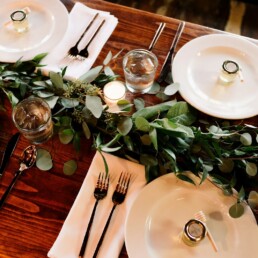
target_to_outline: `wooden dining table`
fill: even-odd
[[[57,135],[42,146],[51,153],[54,165],[50,171],[41,171],[35,167],[24,173],[15,186],[5,204],[0,211],[0,258],[37,258],[46,257],[49,250],[55,241],[78,193],[96,151],[92,147],[92,141],[83,139],[80,153],[76,152],[71,144],[64,145],[60,143]],[[94,65],[101,64],[109,51],[116,53],[123,49],[123,53],[136,48],[147,49],[160,22],[165,22],[166,26],[153,50],[159,60],[158,74],[168,51],[180,21],[175,19],[99,0],[81,0],[81,2],[89,7],[109,12],[119,19],[119,23],[102,50]],[[3,176],[0,180],[0,195],[2,195],[8,186],[19,166],[19,159],[23,149],[30,143],[23,137],[21,137],[10,159]],[[8,100],[4,99],[6,111],[0,110],[0,155],[2,155],[9,139],[17,131],[11,119],[12,108]],[[186,22],[185,28],[179,41],[176,51],[192,39],[203,35],[226,32]],[[78,166],[76,173],[70,176],[63,174],[63,163],[71,159],[76,159]],[[70,0],[62,0],[69,12],[75,3]],[[248,123],[258,126],[258,116],[247,119]],[[123,78],[122,67],[118,64],[113,70]],[[124,258],[128,257],[125,245],[119,257]],[[151,97],[145,96],[147,100],[151,102]],[[254,39],[248,39],[256,44],[258,44]]]

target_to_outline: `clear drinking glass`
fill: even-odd
[[[147,50],[141,49],[136,49],[129,52],[124,56],[123,61],[123,67],[125,78],[126,85],[129,91],[136,93],[144,93],[148,92],[153,84],[158,64],[158,60],[156,56],[151,52]]]
[[[51,114],[51,110],[49,106],[45,101],[40,98],[36,97],[30,97],[20,102],[14,107],[13,111],[12,116],[14,123],[17,128],[23,135],[26,138],[31,142],[35,144],[39,144],[44,142],[48,140],[52,136],[53,132],[53,126]]]

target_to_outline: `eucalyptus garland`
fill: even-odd
[[[142,98],[137,98],[132,101],[122,100],[117,103],[118,110],[114,111],[105,103],[102,90],[104,85],[118,77],[112,70],[110,64],[115,61],[119,53],[114,57],[110,51],[102,65],[95,67],[75,81],[65,80],[66,67],[58,73],[50,72],[49,76],[45,76],[40,69],[45,54],[38,55],[32,60],[23,62],[19,59],[15,64],[0,63],[0,88],[7,96],[13,106],[27,96],[34,95],[44,99],[51,106],[55,129],[62,144],[72,144],[79,152],[81,140],[94,138],[94,147],[100,152],[112,152],[117,155],[142,164],[146,166],[146,177],[148,182],[164,174],[173,172],[180,179],[194,183],[184,171],[190,171],[201,178],[201,182],[208,179],[221,188],[228,195],[234,194],[233,188],[237,189],[236,204],[230,208],[231,217],[238,217],[243,213],[242,203],[246,200],[253,209],[257,208],[258,202],[258,193],[254,190],[258,183],[257,173],[258,155],[258,128],[247,124],[232,125],[227,121],[200,120],[199,112],[183,101],[171,100],[171,96],[177,92],[179,85],[173,82],[164,88],[155,83],[149,94],[155,94],[161,103],[153,106],[147,106]],[[76,170],[76,162],[72,160],[64,164],[64,174]],[[42,150],[38,163],[38,167],[42,166],[48,158],[48,154]],[[105,162],[106,170],[109,170]],[[53,165],[48,163],[49,168]]]

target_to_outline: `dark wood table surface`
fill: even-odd
[[[36,258],[47,257],[47,253],[53,244],[76,197],[95,153],[91,147],[92,142],[85,139],[82,144],[83,151],[78,155],[71,145],[62,145],[57,137],[52,137],[54,138],[42,146],[50,151],[54,162],[54,166],[50,171],[44,172],[39,170],[35,167],[24,173],[17,183],[6,203],[0,211],[0,257],[25,258]],[[159,70],[169,48],[178,25],[180,21],[172,18],[165,17],[150,13],[113,4],[99,0],[82,0],[87,6],[101,10],[108,11],[119,19],[119,23],[112,35],[104,47],[95,64],[101,63],[110,50],[115,53],[122,49],[126,52],[129,50],[137,48],[148,48],[159,22],[166,22],[167,25],[160,39],[153,50],[160,62]],[[19,158],[23,149],[30,143],[26,140],[22,136],[9,162],[4,175],[0,181],[0,195],[2,195],[10,182],[19,166]],[[0,111],[0,154],[1,156],[9,139],[16,131],[11,119],[11,107],[6,99],[6,104],[7,112]],[[189,41],[199,36],[215,33],[224,33],[224,32],[186,22],[186,26],[178,45],[179,48]],[[78,168],[75,174],[71,176],[64,175],[63,170],[63,166],[64,162],[71,159],[76,159],[78,162]],[[74,3],[69,0],[62,0],[69,11]],[[257,116],[247,120],[250,124],[258,125],[258,118]],[[127,256],[125,247],[123,247],[120,258],[126,258]],[[114,69],[117,73],[122,75],[121,67],[119,65]]]

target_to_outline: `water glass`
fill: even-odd
[[[158,64],[158,60],[156,56],[151,52],[147,50],[141,49],[136,49],[131,51],[130,51],[124,56],[123,61],[123,67],[125,78],[126,85],[129,91],[136,93],[144,93],[148,92],[151,88],[153,84]]]
[[[23,135],[26,138],[31,142],[35,144],[40,144],[47,141],[51,137],[53,133],[53,124],[51,114],[51,110],[48,104],[43,99],[36,97],[30,97],[25,99],[17,104],[13,109],[12,116],[14,123],[17,128]]]

